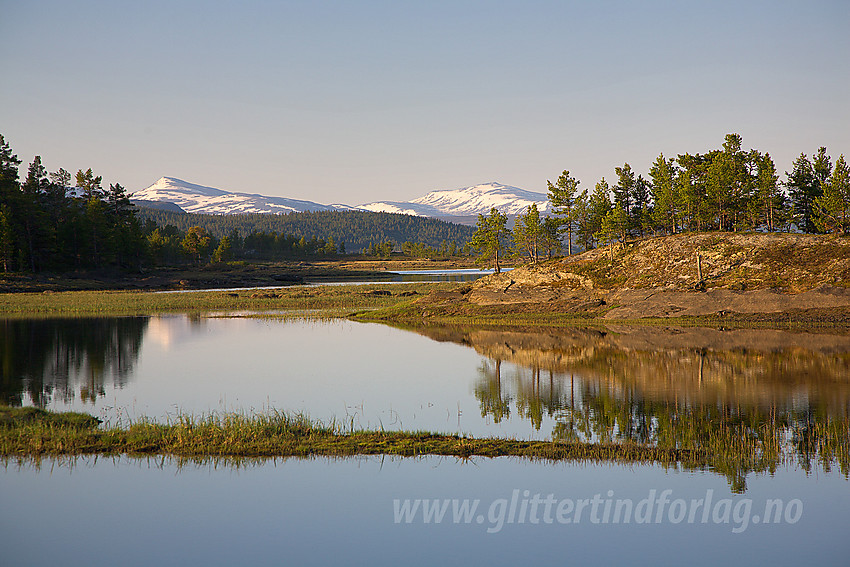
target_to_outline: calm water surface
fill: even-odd
[[[844,565],[850,548],[845,534],[850,516],[850,498],[846,480],[838,475],[807,475],[795,469],[754,477],[746,496],[731,493],[723,479],[707,472],[685,473],[649,466],[549,464],[502,458],[462,462],[452,459],[278,460],[238,469],[219,464],[198,465],[122,458],[77,460],[74,466],[43,461],[40,470],[12,465],[0,470],[0,537],[5,565],[231,565],[235,564],[342,565],[521,565],[531,561],[551,564],[610,565]],[[561,501],[591,500],[597,495],[639,502],[668,489],[670,501],[704,499],[709,490],[715,503],[726,500],[739,516],[719,514],[717,520],[673,523],[666,507],[658,524],[653,509],[648,523],[594,523],[590,508],[575,523],[545,522],[544,510],[538,511],[538,523],[532,523],[529,509],[520,517],[524,491]],[[396,523],[394,500],[479,500],[479,508],[470,522],[453,522],[451,508],[441,522],[425,522],[420,515]],[[789,517],[795,522],[753,523],[769,498],[801,502],[801,514]],[[520,494],[513,522],[490,522],[499,518],[500,501],[509,503],[515,491]],[[745,501],[751,501],[747,525],[741,519]]]
[[[179,462],[172,459],[78,459],[71,461],[5,461],[0,473],[0,541],[5,565],[152,563],[432,564],[438,562],[503,565],[538,559],[556,562],[666,564],[844,564],[850,547],[845,535],[850,513],[850,428],[850,339],[843,334],[753,330],[618,327],[556,330],[537,334],[461,329],[406,330],[339,320],[278,320],[232,317],[167,317],[0,321],[0,395],[8,403],[87,411],[113,424],[145,416],[166,420],[180,412],[287,410],[354,427],[431,430],[527,438],[646,443],[685,448],[718,447],[729,454],[711,470],[678,470],[649,465],[545,463],[511,459],[284,459],[249,462]],[[399,506],[432,500],[449,506],[441,522],[417,509],[407,517]],[[531,515],[534,495],[570,510],[559,518]],[[630,522],[601,521],[619,500],[633,508]],[[479,508],[467,521],[453,521],[453,506],[477,500]],[[763,523],[767,500],[781,507],[775,522]],[[711,515],[693,507],[711,498]]]
[[[83,410],[112,422],[146,416],[162,420],[179,413],[203,414],[213,411],[261,411],[266,408],[303,412],[318,419],[362,426],[532,438],[638,439],[651,431],[637,420],[657,418],[663,407],[686,412],[779,413],[791,419],[814,416],[846,416],[850,411],[850,337],[840,334],[755,330],[726,330],[684,328],[610,327],[606,329],[566,329],[536,334],[509,332],[434,329],[417,332],[344,320],[280,320],[240,317],[194,317],[179,315],[130,318],[18,320],[0,322],[0,394],[7,403],[43,406],[55,410]],[[604,420],[617,420],[619,411],[630,419],[608,427]]]

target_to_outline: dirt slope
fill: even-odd
[[[535,304],[541,309],[563,310],[578,306],[608,319],[766,313],[800,313],[813,310],[832,311],[832,318],[844,319],[850,311],[850,238],[791,234],[702,233],[649,238],[611,249],[605,248],[523,267],[479,280],[466,297],[470,303],[477,305]]]

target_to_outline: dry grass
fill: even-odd
[[[343,310],[370,309],[392,306],[413,296],[452,285],[437,283],[413,283],[407,284],[346,285],[336,286],[308,286],[230,291],[205,291],[180,293],[124,291],[76,291],[72,292],[0,294],[0,317],[67,316],[117,316],[144,315],[172,312],[251,312],[297,310]]]

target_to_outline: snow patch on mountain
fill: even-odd
[[[443,215],[440,211],[432,206],[417,204],[410,202],[382,201],[361,205],[357,208],[375,212],[382,212],[404,214],[415,216],[422,216],[433,217]]]
[[[191,183],[172,177],[162,177],[152,185],[132,194],[131,198],[135,200],[169,202],[175,204],[187,212],[209,214],[272,213],[284,213],[309,211],[346,210],[352,208],[345,205],[324,205],[310,201],[245,193],[231,192]]]
[[[361,209],[383,212],[390,212],[433,217],[474,217],[480,214],[488,214],[492,207],[496,207],[501,212],[508,215],[514,215],[525,212],[530,205],[536,203],[539,211],[543,213],[548,211],[549,205],[546,194],[528,191],[515,187],[493,182],[454,190],[439,190],[430,192],[424,196],[408,202],[383,201],[359,205]]]
[[[394,213],[437,218],[463,224],[474,224],[478,214],[488,214],[492,206],[510,216],[525,212],[528,206],[535,203],[542,214],[549,211],[547,195],[493,182],[459,189],[433,191],[413,201],[379,201],[356,206],[341,204],[324,205],[310,201],[245,193],[232,192],[187,182],[173,177],[162,177],[156,183],[131,195],[132,200],[172,203],[187,212],[207,214],[270,213],[284,213],[310,211],[356,210]]]
[[[493,206],[504,214],[513,215],[525,212],[529,206],[536,203],[538,210],[542,213],[548,211],[549,205],[546,194],[529,191],[514,187],[493,182],[454,190],[439,190],[430,192],[424,196],[413,200],[413,204],[427,205],[437,209],[443,215],[464,216],[468,215],[487,214]]]

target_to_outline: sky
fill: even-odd
[[[700,153],[721,147],[726,133],[741,134],[744,148],[770,152],[780,172],[789,171],[794,158],[825,145],[833,159],[850,152],[850,7],[849,1],[563,1],[295,2],[87,1],[0,0],[0,132],[26,166],[38,154],[49,171],[88,169],[135,192],[166,176],[228,190],[355,205],[378,200],[410,200],[436,189],[452,189],[492,181],[540,192],[566,168],[589,190],[603,177],[615,181],[614,167],[627,163],[644,175],[658,154]]]

